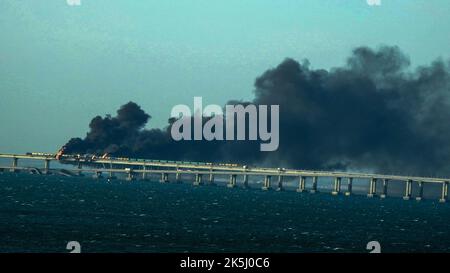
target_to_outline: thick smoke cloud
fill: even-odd
[[[176,142],[171,139],[170,130],[171,119],[166,129],[143,129],[150,117],[132,102],[120,107],[116,117],[96,117],[91,121],[90,130],[84,139],[74,138],[67,143],[67,151],[77,153],[99,153],[108,152],[117,156],[216,162],[232,162],[311,169],[368,170],[372,171],[422,175],[450,175],[450,64],[438,59],[430,65],[411,70],[409,59],[396,47],[385,46],[375,50],[365,47],[356,48],[348,59],[346,65],[328,70],[311,69],[308,60],[301,63],[291,59],[286,59],[276,67],[265,72],[255,80],[255,99],[250,102],[231,101],[227,104],[244,103],[280,105],[280,144],[277,152],[259,152],[259,142],[251,141],[186,141]]]

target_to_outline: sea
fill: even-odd
[[[343,196],[333,196],[327,192],[313,194],[290,191],[264,191],[255,187],[249,189],[237,188],[231,189],[224,186],[195,186],[189,181],[180,184],[151,181],[135,181],[96,179],[89,177],[66,177],[58,175],[36,175],[4,172],[0,174],[0,252],[69,253],[67,243],[74,241],[79,243],[81,252],[103,253],[122,252],[158,252],[259,253],[368,252],[367,243],[374,241],[379,243],[381,252],[450,252],[450,205],[439,203],[437,198],[418,202],[397,197],[382,199],[368,198],[363,195]]]

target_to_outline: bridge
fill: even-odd
[[[57,159],[54,154],[35,153],[31,154],[0,154],[0,158],[11,160],[11,166],[0,166],[0,171],[18,172],[23,170],[41,174],[48,174],[55,172],[64,175],[82,175],[82,173],[92,173],[94,178],[101,178],[106,173],[108,179],[116,179],[115,174],[123,174],[129,182],[138,178],[145,180],[151,175],[160,175],[160,182],[168,183],[171,175],[175,182],[181,182],[182,176],[190,175],[194,177],[193,185],[200,185],[205,184],[214,185],[215,176],[226,176],[228,180],[227,186],[231,188],[238,186],[238,177],[242,179],[242,187],[249,187],[249,177],[263,177],[263,190],[275,189],[279,191],[283,190],[283,182],[286,178],[297,179],[298,183],[297,192],[305,192],[316,193],[319,178],[327,177],[333,180],[332,195],[338,195],[342,193],[349,197],[353,192],[353,179],[367,180],[368,184],[367,196],[385,198],[387,197],[389,183],[404,183],[404,200],[409,200],[413,198],[412,193],[413,184],[417,184],[418,192],[414,199],[418,201],[423,200],[423,190],[426,184],[440,184],[441,192],[439,201],[443,203],[447,201],[450,178],[425,177],[346,172],[302,170],[278,168],[265,168],[233,164],[223,164],[196,162],[118,158],[85,157],[70,155],[64,155]],[[19,160],[34,160],[43,162],[43,168],[19,166]],[[57,162],[74,166],[72,169],[54,169],[50,168],[52,162]],[[306,183],[307,179],[313,181],[307,190]],[[382,185],[381,192],[377,191],[378,182]],[[275,178],[276,185],[272,186],[272,178]],[[344,192],[342,185],[345,180]]]

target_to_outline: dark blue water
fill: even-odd
[[[367,252],[366,243],[373,240],[379,241],[383,252],[450,252],[450,205],[431,200],[420,202],[404,201],[400,198],[370,199],[362,196],[336,197],[326,193],[312,195],[299,193],[236,189],[207,186],[195,187],[188,184],[162,184],[155,182],[98,181],[88,178],[68,178],[57,176],[36,176],[4,173],[0,175],[0,252],[66,252],[67,241],[79,241],[83,252]]]

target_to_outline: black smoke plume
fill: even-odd
[[[90,130],[84,139],[74,138],[66,144],[68,153],[99,153],[107,152],[117,156],[213,162],[232,162],[312,169],[365,170],[395,173],[425,175],[450,175],[450,63],[439,59],[429,65],[411,69],[409,59],[396,47],[383,46],[375,50],[367,47],[355,48],[348,59],[346,65],[328,70],[311,69],[308,60],[300,63],[292,59],[286,59],[276,67],[265,72],[255,80],[255,99],[250,102],[231,101],[227,104],[244,103],[269,105],[280,104],[280,148],[274,152],[259,152],[259,142],[251,141],[173,141],[170,134],[171,119],[165,129],[143,129],[150,118],[137,104],[130,102],[119,109],[116,117],[96,117],[91,121]]]

